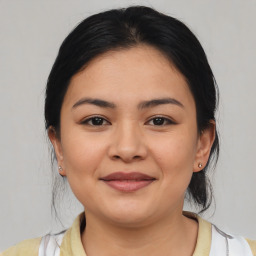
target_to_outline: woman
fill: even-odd
[[[63,42],[49,77],[46,90],[45,111],[46,128],[55,151],[59,174],[68,181],[73,192],[84,207],[84,213],[78,216],[71,228],[59,234],[26,241],[4,252],[3,255],[136,255],[177,255],[182,256],[217,255],[256,255],[256,242],[226,234],[195,214],[182,211],[185,195],[204,211],[210,206],[212,196],[210,184],[206,178],[210,162],[218,157],[218,136],[216,131],[215,114],[217,103],[217,89],[213,75],[202,47],[190,30],[181,22],[147,7],[131,7],[126,9],[112,10],[91,16],[78,25]]]

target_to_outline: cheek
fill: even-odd
[[[197,143],[196,136],[196,132],[192,132],[187,129],[183,129],[178,133],[174,133],[167,137],[162,139],[158,144],[152,147],[152,151],[155,156],[155,160],[157,163],[157,165],[161,167],[162,173],[166,181],[166,182],[178,184],[183,183],[189,183],[193,170],[194,162],[196,154]]]
[[[63,149],[64,164],[66,171],[68,182],[73,192],[76,197],[84,206],[92,204],[90,198],[96,199],[99,195],[94,193],[98,185],[97,182],[99,175],[98,168],[102,160],[105,155],[105,150],[104,141],[99,142],[94,136],[85,136],[85,134],[80,134],[75,132],[70,136],[66,136],[62,142],[64,150]]]
[[[67,176],[71,176],[76,175],[80,176],[89,175],[94,175],[101,158],[104,154],[104,140],[99,143],[96,136],[87,136],[83,133],[75,132],[71,132],[72,136],[66,136],[63,140],[62,145],[63,143],[63,154],[65,167],[67,172]]]

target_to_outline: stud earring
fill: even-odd
[[[65,176],[60,173],[63,171],[63,168],[60,166],[58,166],[59,174],[63,177]]]
[[[202,163],[199,163],[198,166],[200,168],[202,168]]]

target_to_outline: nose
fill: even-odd
[[[144,138],[143,134],[138,126],[137,126],[133,124],[123,124],[118,126],[113,133],[111,140],[111,144],[109,148],[109,157],[114,160],[115,160],[119,159],[127,163],[140,160],[145,159],[147,155],[147,149]]]

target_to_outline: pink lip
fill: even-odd
[[[124,192],[133,192],[138,190],[149,185],[150,184],[156,179],[150,176],[141,173],[135,172],[126,173],[120,172],[116,172],[111,174],[104,177],[100,178],[100,180],[104,181],[106,184],[115,189]]]

